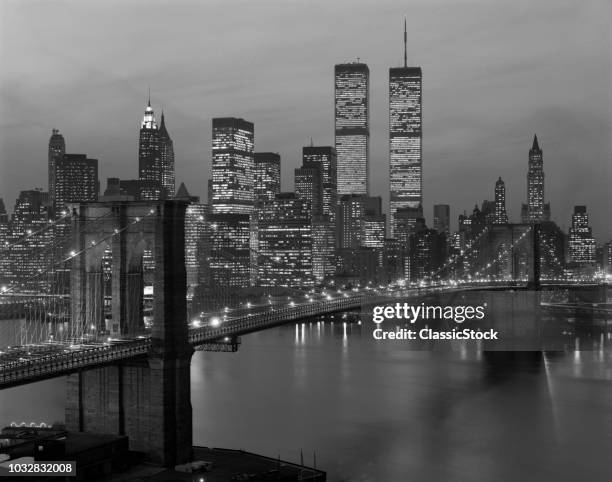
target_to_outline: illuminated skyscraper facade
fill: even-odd
[[[534,135],[533,143],[529,153],[529,158],[527,180],[527,204],[523,204],[521,213],[522,223],[531,224],[539,223],[550,220],[550,204],[544,202],[544,182],[543,159],[543,152],[538,143],[537,135]]]
[[[140,199],[145,200],[156,200],[161,199],[162,195],[161,172],[161,157],[158,128],[154,113],[149,99],[141,125],[139,139],[139,169]]]
[[[243,214],[252,213],[254,201],[254,184],[253,180],[254,162],[254,127],[253,123],[237,118],[214,118],[212,122],[212,212],[216,214],[224,213]]]
[[[217,288],[225,288],[229,287],[240,288],[250,287],[251,277],[250,228],[250,214],[221,213],[209,215],[210,239],[209,280],[210,286]]]
[[[54,254],[54,250],[50,248],[54,240],[54,229],[44,229],[48,227],[50,218],[49,213],[49,194],[39,189],[34,189],[20,192],[15,204],[11,220],[10,246],[5,252],[8,259],[5,275],[13,281],[24,283],[25,288],[46,290],[50,287],[48,277],[34,277],[40,268],[49,266],[52,262]],[[38,232],[37,236],[28,236],[34,232]]]
[[[98,159],[89,159],[85,154],[65,154],[62,159],[57,161],[55,167],[55,191],[53,196],[56,208],[60,210],[64,208],[66,204],[80,202],[97,201],[99,193],[98,164]]]
[[[309,201],[299,198],[293,193],[280,193],[271,201],[264,202],[261,208],[258,224],[258,250],[260,255],[258,262],[258,281],[261,286],[309,287],[314,285],[313,266],[313,239],[311,205]]]
[[[280,193],[281,183],[281,175],[280,154],[271,152],[254,152],[254,173],[253,177],[254,187],[254,194],[255,200],[273,200],[276,194]]]
[[[569,258],[570,262],[578,264],[590,264],[595,262],[595,257],[596,245],[592,233],[592,229],[589,224],[589,220],[586,208],[586,206],[575,206],[571,226],[569,230]]]
[[[395,216],[398,209],[409,207],[416,208],[422,203],[422,72],[420,67],[405,67],[390,68],[389,73],[389,147],[390,169],[390,200],[391,234],[393,237],[396,226]]]
[[[506,208],[505,182],[502,180],[500,176],[495,185],[495,195],[494,216],[493,220],[494,224],[508,224],[508,218]]]
[[[323,283],[325,279],[329,279],[334,276],[336,269],[335,234],[334,225],[329,216],[317,216],[313,217],[312,227],[313,247],[313,275],[317,284]]]
[[[382,214],[382,201],[380,197],[372,197],[364,195],[345,195],[340,198],[337,213],[336,223],[337,229],[337,247],[340,249],[354,249],[362,247],[372,246],[376,241],[373,236],[367,237],[366,232],[366,220],[374,224],[369,225],[369,233],[372,234],[371,229],[375,229],[375,225],[379,226],[381,221],[384,222],[384,217]]]
[[[303,147],[302,153],[303,167],[308,168],[320,167],[321,171],[321,177],[322,199],[321,209],[322,215],[329,217],[332,222],[335,220],[337,201],[337,157],[335,149],[330,146],[311,146]]]
[[[358,194],[368,194],[369,190],[369,70],[367,64],[357,63],[339,64],[335,66],[335,146],[337,154],[337,189],[338,195]]]
[[[612,276],[612,241],[611,241],[604,244],[603,249],[603,271],[606,276]]]
[[[295,193],[298,198],[306,200],[310,203],[311,207],[312,216],[318,216],[322,215],[322,207],[323,199],[322,184],[321,180],[322,174],[320,165],[316,165],[315,167],[303,167],[295,169],[295,175],[294,179]]]
[[[10,247],[10,230],[9,219],[3,199],[0,197],[0,283],[7,283],[11,278],[10,265],[11,265],[9,256],[10,252],[9,245]]]
[[[165,123],[165,117],[163,111],[162,111],[160,124],[158,133],[159,139],[160,163],[160,181],[162,190],[161,194],[162,198],[169,199],[173,198],[175,191],[175,159],[173,146],[173,142],[167,130]]]
[[[64,137],[60,134],[58,129],[53,129],[49,142],[48,149],[48,186],[50,197],[50,202],[52,207],[55,208],[55,200],[54,196],[55,190],[55,167],[57,162],[62,159],[65,154],[65,142]]]

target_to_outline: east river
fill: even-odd
[[[588,334],[567,340],[569,345],[582,350],[541,354],[521,353],[483,353],[474,346],[455,341],[440,342],[434,350],[411,350],[406,341],[374,341],[370,324],[314,323],[290,325],[245,336],[237,353],[195,352],[192,362],[192,397],[195,445],[237,448],[298,462],[302,451],[306,465],[312,465],[315,452],[317,466],[328,472],[328,480],[389,481],[500,481],[539,480],[543,481],[612,480],[612,341],[608,335]],[[63,421],[65,382],[63,378],[0,391],[0,424]]]

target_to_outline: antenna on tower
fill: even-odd
[[[310,140],[310,147],[314,147],[313,139],[311,135]]]
[[[149,108],[151,106],[150,101],[150,85],[148,85],[148,104]]]
[[[407,27],[406,16],[404,16],[404,67],[407,67]]]

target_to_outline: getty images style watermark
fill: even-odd
[[[484,330],[471,328],[462,325],[466,322],[478,322],[485,319],[486,311],[486,304],[473,306],[469,305],[447,306],[419,304],[415,305],[399,302],[394,305],[375,306],[372,311],[372,321],[377,325],[371,336],[377,340],[498,340],[499,332],[493,329]],[[397,326],[391,330],[384,330],[382,323],[386,320],[392,320],[414,325],[418,322],[425,322],[427,326],[420,328],[413,326],[406,328]],[[436,320],[442,322],[440,327],[445,329],[432,329],[428,323]],[[448,326],[453,323],[458,326]]]

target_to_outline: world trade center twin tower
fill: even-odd
[[[422,72],[420,67],[408,67],[407,62],[406,42],[407,36],[405,21],[404,28],[404,66],[389,68],[389,129],[390,235],[394,235],[397,210],[409,208],[416,210],[421,208],[422,200]],[[349,195],[369,195],[370,139],[369,70],[367,65],[358,61],[351,63],[335,65],[335,145],[337,153],[337,168],[338,196]]]

